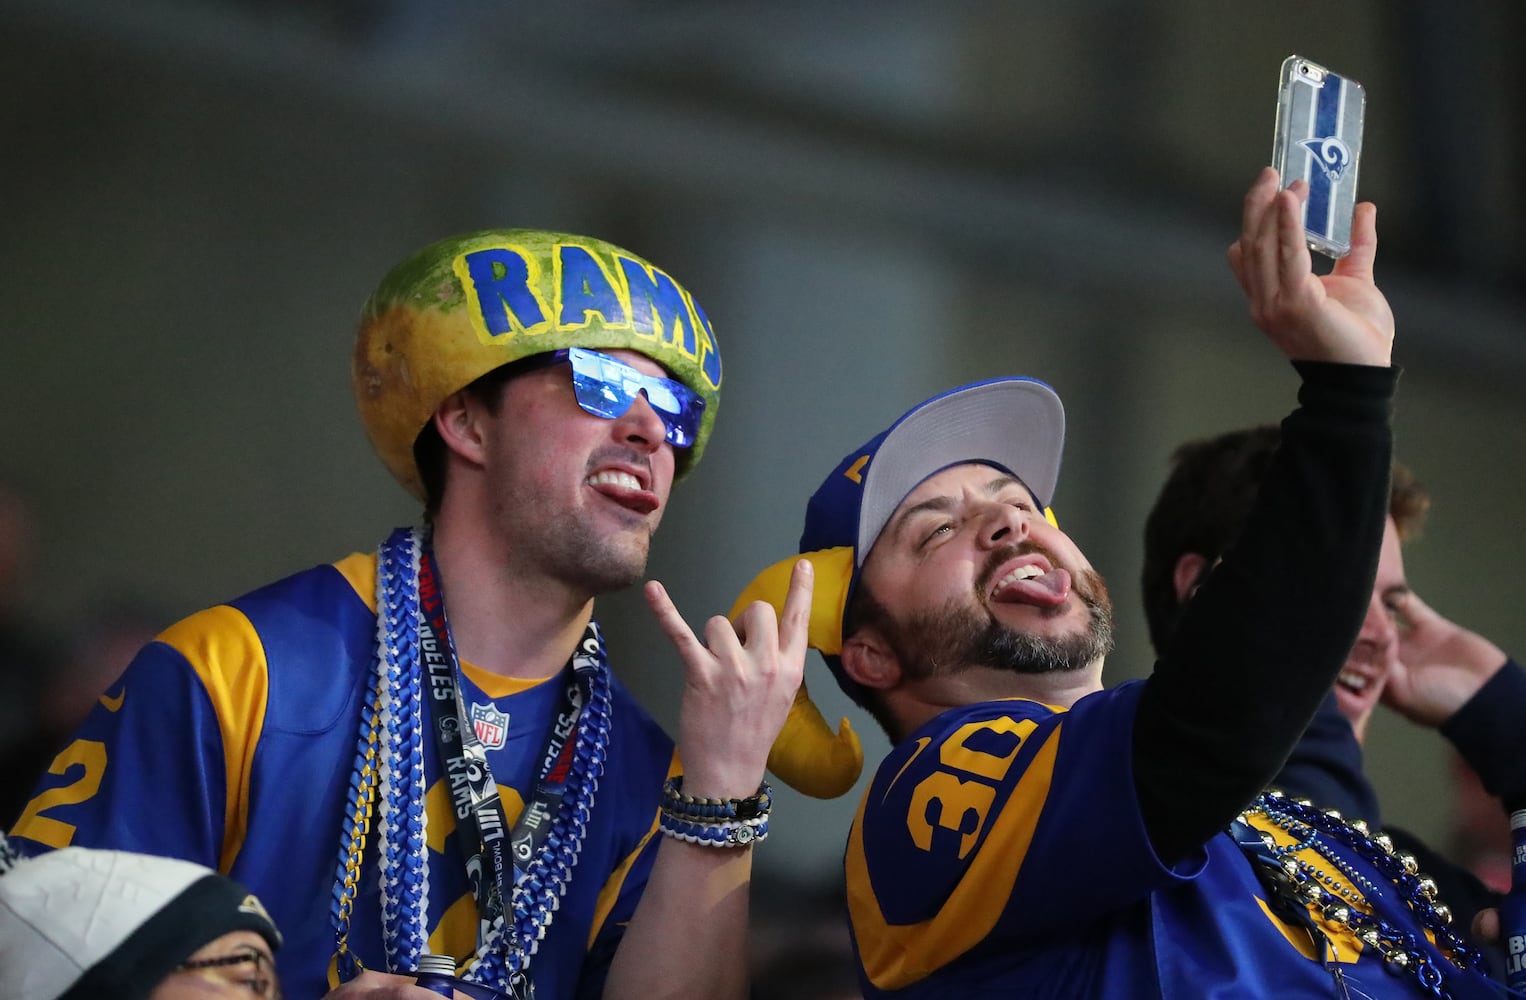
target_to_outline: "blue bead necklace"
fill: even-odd
[[[1267,851],[1277,862],[1299,904],[1313,906],[1327,921],[1347,927],[1366,946],[1374,949],[1395,974],[1411,973],[1428,992],[1445,998],[1447,968],[1433,960],[1422,945],[1419,936],[1380,917],[1377,904],[1387,885],[1399,902],[1411,911],[1423,929],[1430,932],[1451,967],[1485,972],[1484,956],[1451,928],[1451,910],[1438,900],[1435,882],[1420,873],[1414,857],[1397,853],[1386,834],[1372,834],[1363,822],[1346,822],[1337,812],[1320,810],[1307,801],[1290,799],[1276,790],[1261,794],[1239,821],[1245,824],[1249,815],[1260,814],[1294,838],[1294,844],[1280,845],[1267,833],[1260,834]],[[1350,882],[1351,890],[1297,853],[1310,848]],[[1338,843],[1353,852],[1378,875],[1377,884],[1332,847]]]
[[[419,565],[425,538],[420,530],[400,528],[379,548],[377,564],[377,652],[373,683],[362,709],[331,910],[336,939],[334,970],[342,982],[353,978],[362,968],[347,943],[373,806],[377,812],[384,950],[388,971],[412,972],[427,949],[428,851],[426,844],[424,747],[419,646]],[[580,714],[568,788],[553,819],[551,833],[516,881],[509,908],[512,924],[500,915],[483,936],[462,978],[517,997],[528,994],[528,964],[545,935],[577,863],[607,753],[612,714],[607,660],[598,627],[591,622],[573,657],[573,668],[589,672],[589,700]]]

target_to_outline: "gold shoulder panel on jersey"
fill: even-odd
[[[201,680],[217,718],[223,742],[226,793],[223,842],[219,863],[220,871],[230,871],[247,834],[249,787],[255,748],[261,735],[268,700],[268,665],[261,640],[246,615],[224,604],[200,612],[168,628],[158,639],[180,652]]]
[[[867,792],[852,826],[845,862],[850,916],[865,972],[879,990],[896,990],[920,981],[980,943],[995,926],[1008,904],[1050,789],[1062,727],[1057,725],[1042,744],[994,818],[956,885],[933,917],[913,924],[897,925],[886,922],[871,879],[864,846],[863,825],[869,797]],[[951,770],[938,769],[918,783],[931,786],[925,794],[914,793],[911,800],[925,804],[956,786],[973,803],[975,790],[994,790],[976,778],[962,783]],[[945,741],[939,752],[946,763],[968,754],[966,727]],[[1003,717],[977,724],[1027,736],[1034,726]],[[921,849],[932,849],[930,836],[909,821],[910,834]],[[958,849],[962,857],[974,844],[975,836],[961,838]],[[991,760],[1010,765],[1014,754]],[[879,820],[886,821],[890,815],[881,809]]]
[[[376,611],[375,599],[377,564],[377,554],[373,553],[354,553],[334,563],[334,568],[342,575],[374,615]]]

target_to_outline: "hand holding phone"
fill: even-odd
[[[1305,58],[1293,54],[1281,66],[1272,163],[1284,188],[1301,178],[1309,184],[1309,196],[1303,208],[1303,226],[1310,248],[1336,260],[1350,254],[1352,220],[1354,215],[1365,106],[1365,90],[1359,82],[1333,72]]]
[[[1376,207],[1369,202],[1359,205],[1354,213],[1350,253],[1323,274],[1315,273],[1300,218],[1305,199],[1288,190],[1280,190],[1277,172],[1265,166],[1244,198],[1241,235],[1228,249],[1227,260],[1246,296],[1251,318],[1281,352],[1292,361],[1317,361],[1384,367],[1390,365],[1395,322],[1390,307],[1374,280],[1373,265],[1377,250]]]

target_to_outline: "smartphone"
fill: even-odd
[[[1361,83],[1294,54],[1281,65],[1272,164],[1278,171],[1283,188],[1302,178],[1309,184],[1309,196],[1304,207],[1304,229],[1310,248],[1336,260],[1350,253],[1351,225],[1357,200],[1356,195],[1365,106],[1365,90]]]

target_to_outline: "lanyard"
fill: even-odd
[[[524,869],[544,842],[567,788],[578,721],[589,698],[591,675],[601,660],[578,655],[547,733],[536,786],[510,832],[486,752],[466,711],[458,678],[459,664],[445,615],[444,602],[432,553],[421,552],[419,571],[419,646],[427,680],[435,740],[457,818],[468,875],[484,929],[502,914]],[[579,649],[586,649],[591,638],[585,634]]]
[[[400,527],[379,547],[377,557],[377,646],[371,684],[360,705],[358,742],[344,819],[330,915],[335,935],[330,981],[346,982],[364,970],[348,944],[352,911],[361,884],[367,836],[378,808],[382,939],[388,971],[413,971],[428,951],[426,933],[430,858],[425,835],[425,730],[436,730],[436,747],[448,786],[467,786],[464,810],[458,810],[462,849],[479,909],[491,902],[503,911],[483,928],[464,980],[496,989],[505,999],[524,1000],[534,995],[527,968],[551,924],[577,866],[607,755],[611,728],[611,679],[599,627],[590,620],[560,683],[567,685],[563,711],[553,711],[537,788],[514,830],[504,837],[503,811],[479,740],[470,757],[457,738],[476,738],[465,713],[436,567],[428,557],[428,532]],[[487,817],[479,827],[473,792]],[[496,869],[483,885],[483,864]]]
[[[1329,938],[1314,920],[1290,876],[1283,870],[1280,859],[1272,847],[1264,841],[1259,830],[1238,817],[1230,825],[1227,831],[1250,863],[1265,893],[1270,910],[1287,925],[1300,928],[1307,934],[1321,962],[1335,979],[1338,996],[1345,996],[1344,974],[1335,958],[1334,948]]]

